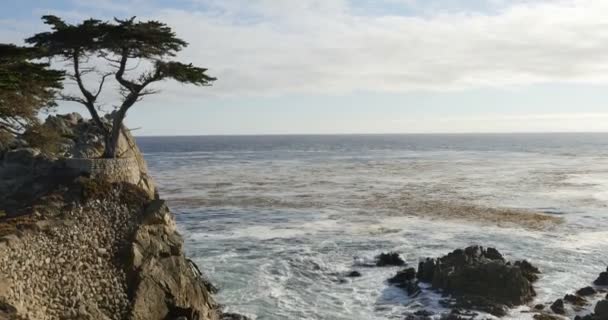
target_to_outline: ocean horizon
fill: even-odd
[[[538,301],[552,301],[580,284],[591,282],[608,262],[604,252],[608,235],[608,134],[601,133],[529,134],[263,135],[231,136],[137,137],[138,142],[161,192],[175,213],[179,229],[185,237],[187,251],[198,264],[204,265],[212,282],[221,288],[217,299],[231,311],[266,319],[387,319],[417,310],[421,306],[438,314],[447,310],[439,305],[440,295],[431,291],[412,297],[385,282],[398,268],[365,268],[366,264],[381,252],[393,251],[401,253],[409,265],[415,266],[420,259],[442,255],[454,249],[476,244],[495,247],[510,260],[528,259],[541,268],[543,275],[538,284]],[[345,281],[339,276],[353,270],[361,271],[363,277]],[[525,315],[515,308],[506,319],[532,319],[532,314]]]

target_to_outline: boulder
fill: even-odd
[[[355,270],[354,271],[350,271],[350,272],[346,274],[346,277],[360,277],[362,276],[360,272]]]
[[[597,293],[595,289],[592,287],[589,286],[582,288],[577,291],[576,294],[580,296],[589,296],[594,295]]]
[[[398,273],[387,281],[390,283],[407,291],[408,295],[413,296],[419,294],[421,291],[419,287],[418,282],[416,279],[416,270],[413,268],[408,268],[398,272]]]
[[[597,319],[604,320],[608,319],[608,300],[600,300],[596,305],[594,309],[595,316]]]
[[[387,253],[382,253],[379,255],[375,257],[376,262],[376,266],[380,267],[391,266],[401,266],[405,265],[405,261],[401,258],[399,254],[394,252],[391,252]]]
[[[599,277],[594,281],[594,284],[600,286],[608,286],[608,267],[606,271],[607,272],[604,272],[600,273]]]
[[[571,304],[575,306],[583,306],[587,304],[587,301],[579,295],[566,294],[563,299],[566,302]]]
[[[565,314],[565,308],[564,303],[562,299],[557,299],[550,307],[552,311],[556,313],[561,315]]]
[[[536,295],[532,283],[525,274],[536,270],[531,265],[523,267],[526,271],[522,270],[522,263],[518,265],[507,263],[504,258],[497,250],[492,248],[486,249],[479,246],[473,246],[462,250],[456,250],[443,257],[436,259],[428,259],[420,263],[417,275],[419,280],[425,282],[431,282],[433,288],[458,297],[481,297],[493,303],[508,306],[520,305],[529,302]]]

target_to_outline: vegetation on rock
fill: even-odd
[[[206,74],[207,69],[171,60],[180,51],[187,46],[186,42],[177,37],[170,27],[158,21],[136,21],[135,17],[123,20],[116,19],[112,22],[90,19],[74,25],[67,23],[58,17],[49,15],[42,18],[47,25],[51,26],[52,31],[39,33],[25,40],[48,58],[60,58],[67,62],[66,69],[70,69],[67,77],[75,82],[79,90],[79,95],[63,93],[60,99],[82,104],[86,107],[95,123],[103,132],[105,143],[104,157],[111,158],[117,157],[117,144],[123,128],[123,122],[130,108],[144,97],[158,92],[152,85],[161,81],[171,79],[182,83],[208,87],[216,79]],[[110,124],[99,115],[100,104],[99,99],[107,80],[112,77],[118,82],[121,100],[116,107]],[[87,88],[86,77],[94,74],[98,75],[96,89]],[[148,68],[137,68],[141,64]]]

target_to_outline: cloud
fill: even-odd
[[[267,0],[192,0],[187,9],[163,8],[143,5],[142,0],[110,1],[96,1],[93,9],[88,1],[72,0],[80,11],[102,12],[109,17],[116,15],[131,16],[135,7],[145,7],[142,18],[154,18],[169,23],[190,45],[178,58],[209,68],[219,80],[212,89],[200,89],[171,84],[163,85],[171,95],[183,97],[204,94],[229,96],[274,95],[293,93],[340,94],[357,91],[390,92],[406,92],[416,90],[454,90],[485,87],[498,87],[544,83],[608,83],[608,29],[605,14],[608,10],[608,2],[603,0],[511,1],[494,0],[456,1],[462,5],[455,11],[453,5],[441,11],[443,1],[395,0],[376,1],[318,0],[285,1]],[[364,10],[371,2],[376,7],[403,5],[409,12],[381,10],[368,14]]]
[[[341,93],[361,90],[398,92],[416,90],[450,90],[476,87],[520,85],[553,82],[579,82],[602,83],[608,81],[608,31],[605,15],[608,10],[608,2],[595,0],[536,2],[519,2],[496,13],[469,12],[441,13],[431,16],[363,15],[355,12],[353,4],[342,0],[333,1],[305,0],[290,3],[267,0],[241,1],[228,0],[224,1],[204,1],[206,11],[165,9],[155,15],[175,28],[179,35],[192,43],[180,58],[208,67],[220,79],[213,91],[220,94],[279,94],[292,92]]]

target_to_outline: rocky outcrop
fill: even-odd
[[[7,190],[15,190],[44,176],[52,175],[67,170],[75,171],[75,174],[84,174],[95,179],[103,179],[113,182],[127,182],[137,185],[149,194],[150,198],[157,196],[153,180],[148,173],[147,165],[129,130],[123,127],[117,145],[118,159],[100,159],[103,153],[104,137],[100,129],[91,120],[85,120],[77,113],[62,115],[50,115],[42,125],[59,134],[58,141],[54,141],[59,147],[52,153],[41,153],[38,149],[28,148],[26,142],[15,143],[12,149],[0,152],[0,191]],[[110,113],[104,120],[109,122],[112,116]]]
[[[211,296],[212,288],[203,278],[198,269],[184,256],[182,240],[176,230],[172,215],[162,200],[151,201],[141,189],[126,183],[112,184],[108,182],[79,178],[71,185],[67,187],[59,210],[61,214],[51,219],[40,220],[1,238],[0,243],[0,275],[7,275],[0,279],[0,317],[11,314],[28,319],[118,319],[163,319],[214,320],[221,318],[221,312]]]
[[[605,320],[608,319],[608,300],[600,300],[596,305],[594,309],[594,314],[597,319]]]
[[[129,246],[127,267],[132,299],[132,307],[130,319],[136,320],[157,319],[175,319],[182,317],[189,319],[218,319],[217,305],[213,302],[210,291],[198,270],[183,254],[183,241],[177,232],[172,216],[163,200],[155,200],[150,203],[145,211],[142,222],[138,227],[133,236],[132,242]]]
[[[408,268],[398,272],[394,277],[388,279],[389,283],[406,290],[409,296],[414,296],[421,292],[420,288],[416,279],[416,270],[413,268]]]
[[[401,266],[405,265],[405,261],[401,258],[399,254],[395,252],[391,252],[387,253],[382,253],[375,257],[375,265],[379,267],[392,266]]]
[[[508,263],[496,249],[473,246],[462,250],[456,250],[443,257],[436,259],[427,259],[419,264],[417,275],[419,280],[423,282],[428,282],[432,284],[432,288],[453,296],[454,300],[449,303],[449,307],[458,307],[483,311],[500,316],[505,314],[508,307],[524,304],[532,300],[535,295],[535,291],[532,285],[539,271],[529,263],[525,262]]]
[[[602,272],[594,282],[595,285],[602,286],[608,286],[608,267],[605,272]]]
[[[554,313],[562,315],[565,314],[565,307],[564,303],[562,299],[558,299],[552,304],[551,304],[550,308]]]

